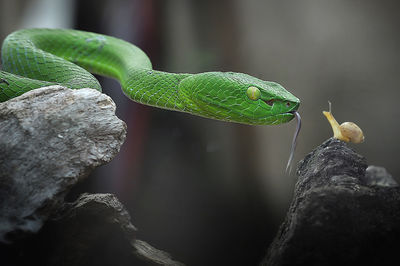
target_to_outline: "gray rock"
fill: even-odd
[[[115,116],[115,105],[111,98],[93,89],[70,90],[56,85],[31,91],[11,100],[0,104],[0,242],[8,242],[38,231],[51,212],[61,207],[65,195],[71,187],[89,174],[92,169],[109,161],[116,155],[125,139],[126,131],[126,124]]]
[[[398,186],[393,186],[393,181],[385,181],[383,185],[378,185],[382,181],[376,182],[370,180],[388,180],[389,174],[381,168],[371,167],[367,170],[366,159],[348,147],[346,143],[332,138],[326,141],[305,157],[299,164],[297,173],[299,177],[294,193],[294,197],[285,220],[269,249],[267,255],[262,264],[271,266],[284,265],[400,265],[400,258],[397,251],[400,244],[400,190]]]
[[[390,173],[388,173],[386,169],[382,167],[371,165],[367,167],[365,177],[362,179],[365,184],[369,186],[394,187],[395,187],[399,186]]]

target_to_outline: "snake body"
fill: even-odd
[[[23,29],[10,34],[3,42],[2,51],[2,71],[0,71],[0,102],[6,101],[33,89],[50,85],[60,85],[74,89],[85,88],[92,88],[101,91],[101,86],[94,76],[88,72],[115,78],[120,82],[123,92],[131,99],[136,102],[161,108],[179,111],[214,119],[254,125],[271,125],[284,123],[291,120],[300,103],[299,99],[294,96],[277,83],[269,81],[264,81],[246,74],[230,72],[207,72],[195,74],[181,73],[171,73],[153,70],[151,62],[145,53],[137,47],[125,41],[112,37],[94,33],[64,29]]]

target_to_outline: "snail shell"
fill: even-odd
[[[355,124],[356,123],[350,122],[345,122],[341,124],[340,127],[341,134],[349,139],[349,142],[358,143],[362,143],[364,140],[364,135],[360,127]]]

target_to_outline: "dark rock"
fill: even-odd
[[[125,265],[184,265],[173,260],[169,254],[163,251],[158,250],[143,241],[136,239],[136,229],[131,222],[130,216],[124,207],[113,194],[82,194],[74,203],[65,205],[63,209],[58,212],[58,217],[50,220],[43,228],[43,229],[35,240],[41,245],[40,249],[34,249],[34,252],[28,251],[27,258],[33,258],[38,265]],[[29,250],[33,246],[32,242],[23,250]]]
[[[382,167],[372,165],[367,167],[365,176],[362,180],[366,185],[371,186],[391,187],[395,187],[399,186],[398,184],[391,175],[392,174],[388,173],[386,169]]]
[[[11,245],[3,249],[4,257],[9,258],[9,265],[22,265],[31,264],[49,266],[54,265],[67,266],[101,265],[117,265],[121,266],[142,265],[175,265],[180,266],[184,264],[173,260],[168,253],[156,249],[143,241],[136,239],[136,230],[127,211],[113,194],[82,194],[75,202],[66,204],[54,214],[45,224],[38,234],[16,245]]]
[[[299,177],[294,193],[294,197],[286,218],[268,251],[267,255],[262,264],[271,266],[282,265],[400,265],[400,258],[397,253],[400,242],[400,190],[393,178],[382,168],[371,167],[366,170],[367,166],[365,158],[356,153],[343,142],[335,139],[329,139],[318,147],[308,155],[299,164],[297,173]]]
[[[163,251],[156,249],[145,242],[140,240],[136,240],[132,243],[135,248],[135,254],[139,257],[152,264],[157,265],[179,266],[183,266],[184,264],[173,260],[169,254]]]
[[[28,258],[36,262],[37,265],[111,265],[115,262],[121,265],[121,261],[130,261],[134,258],[133,249],[130,243],[135,240],[136,229],[131,223],[129,214],[115,196],[108,194],[82,194],[74,203],[70,204],[66,203],[64,207],[58,211],[56,218],[53,218],[46,223],[36,238],[32,238],[32,242],[22,248],[26,252],[24,260]],[[40,244],[39,249],[35,243]]]
[[[65,195],[72,186],[88,175],[91,170],[100,165],[110,161],[117,153],[125,139],[126,131],[126,124],[115,116],[115,105],[111,98],[93,89],[70,90],[56,85],[31,91],[11,100],[0,104],[0,242],[8,242],[24,237],[28,234],[37,232],[50,214],[61,206]]]

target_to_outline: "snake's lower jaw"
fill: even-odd
[[[285,123],[290,121],[294,118],[296,117],[296,113],[298,114],[297,110],[298,110],[300,104],[298,102],[293,104],[293,107],[292,107],[284,112],[281,113],[274,116],[279,121],[273,124],[280,124]]]
[[[232,122],[236,122],[244,124],[255,125],[277,125],[289,122],[290,121],[295,117],[292,113],[280,113],[282,114],[270,115],[258,118],[251,117],[245,118],[247,119],[242,118],[242,121],[234,121]]]
[[[256,117],[251,114],[251,113],[247,115],[246,120],[247,121],[242,122],[242,123],[254,125],[277,125],[289,122],[290,121],[294,118],[296,117],[297,110],[299,106],[299,104],[298,103],[288,110],[286,110],[282,112],[274,114],[268,114],[262,115],[262,113],[259,113]]]
[[[291,112],[287,112],[289,113],[284,113],[277,115],[276,114],[276,118],[277,122],[272,124],[281,124],[286,123],[290,121],[295,117],[293,113]]]
[[[272,125],[276,125],[285,123],[289,122],[296,117],[296,113],[298,114],[297,110],[292,110],[294,111],[291,111],[279,114],[272,116],[268,119],[272,121],[272,123],[268,123],[267,126],[268,124]]]

